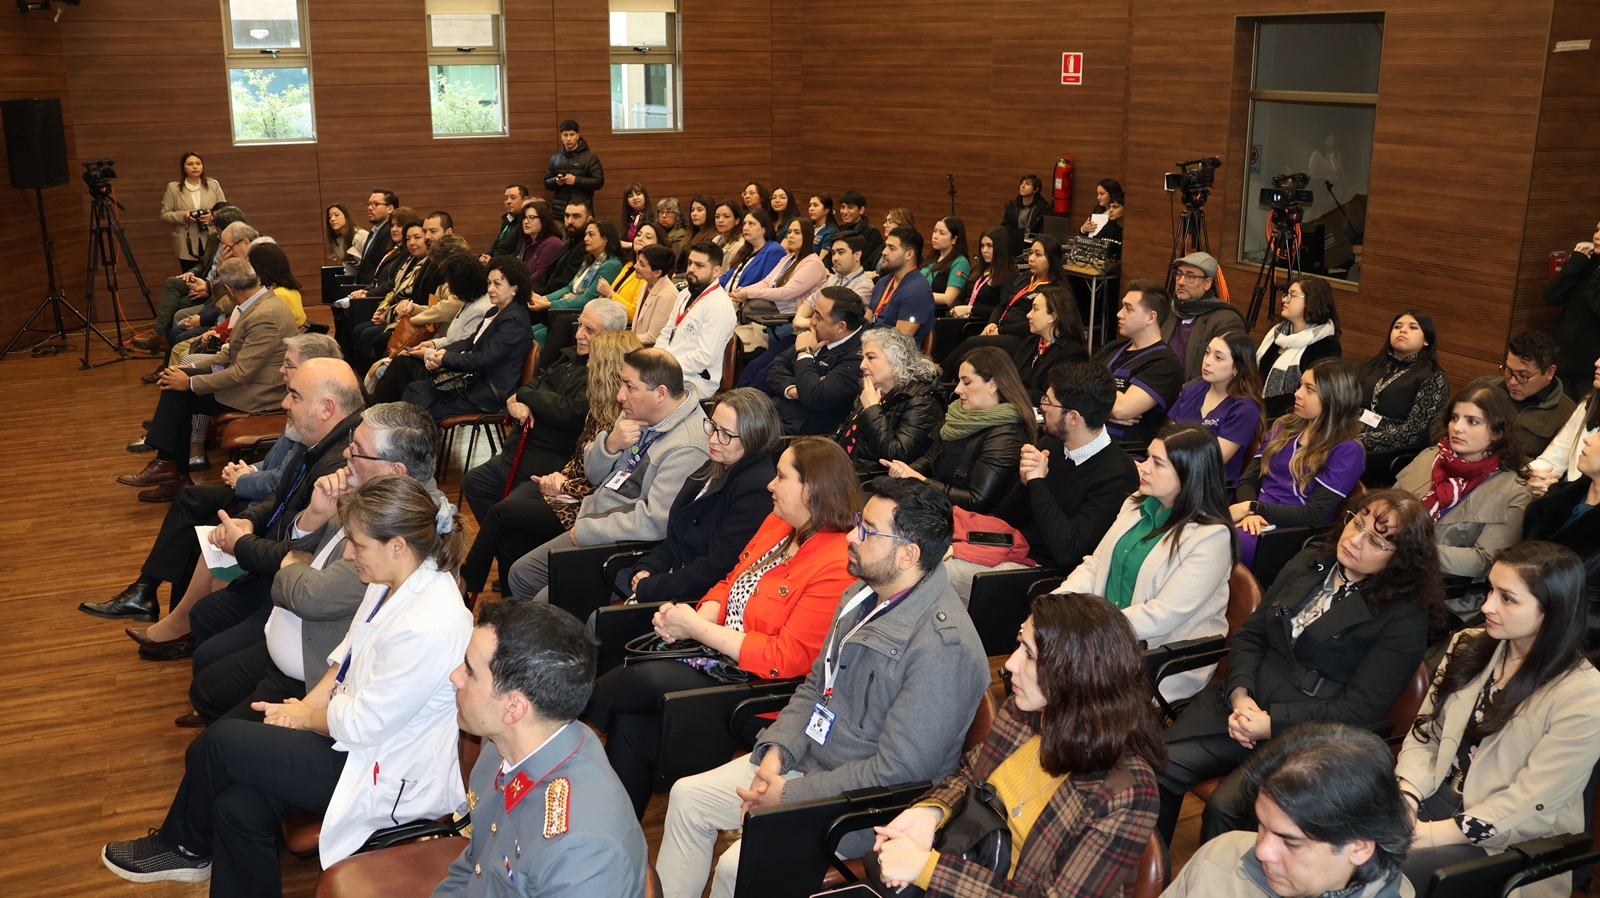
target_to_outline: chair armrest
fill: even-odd
[[[583,620],[600,607],[609,603],[610,588],[602,579],[602,567],[610,556],[622,550],[655,546],[655,542],[627,541],[615,543],[556,549],[549,554],[549,578],[548,582],[550,603],[566,610]]]
[[[1163,713],[1169,722],[1175,720],[1178,712],[1160,693],[1159,688],[1163,680],[1176,674],[1199,669],[1221,662],[1227,655],[1226,638],[1223,634],[1178,641],[1147,650],[1144,654],[1147,670]]]
[[[718,686],[667,693],[663,698],[654,787],[655,792],[666,792],[677,779],[715,768],[748,748],[736,738],[730,724],[735,708],[748,699],[781,694],[785,703],[796,687],[798,680],[754,681],[750,683]]]
[[[1283,527],[1265,531],[1258,537],[1255,558],[1251,569],[1265,593],[1287,562],[1303,548],[1313,538],[1328,529],[1327,524],[1315,527]]]
[[[1057,568],[1033,567],[1020,570],[986,571],[978,573],[973,580],[968,606],[968,612],[979,635],[986,655],[1007,655],[1014,649],[1017,630],[1028,616],[1030,591],[1045,581],[1054,579],[1057,586],[1065,574]]]
[[[642,558],[650,554],[651,549],[643,548],[637,548],[614,553],[605,560],[601,570],[601,576],[610,587],[612,593],[619,600],[626,601],[632,597],[616,585],[617,577],[622,571],[635,565]]]
[[[628,641],[651,631],[653,616],[663,603],[641,603],[628,605],[611,605],[597,608],[594,618],[594,634],[599,643],[598,675],[602,675],[624,664],[626,659],[626,645]]]
[[[769,723],[762,715],[781,711],[789,702],[803,678],[788,679],[763,682],[764,693],[741,701],[734,707],[729,720],[730,732],[745,750],[753,750],[760,731]]]

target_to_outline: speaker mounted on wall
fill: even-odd
[[[0,119],[3,123],[11,186],[24,189],[41,189],[64,185],[70,181],[61,100],[53,98],[29,98],[0,101]]]

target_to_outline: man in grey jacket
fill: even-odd
[[[979,637],[947,580],[941,560],[949,546],[953,530],[951,506],[944,491],[919,480],[880,478],[848,541],[848,571],[861,579],[847,589],[811,672],[774,723],[760,734],[754,752],[710,771],[677,781],[672,789],[657,866],[667,898],[695,898],[704,890],[718,831],[739,828],[746,810],[836,795],[848,790],[940,779],[954,770],[975,710],[991,678]],[[732,897],[739,861],[738,843],[718,859],[713,898]],[[848,855],[869,849],[871,838],[861,838],[859,848]]]
[[[584,453],[585,476],[598,489],[583,500],[574,528],[529,552],[511,566],[505,581],[513,599],[548,602],[548,557],[553,549],[569,546],[590,546],[621,541],[658,541],[665,538],[670,509],[685,480],[709,460],[705,415],[695,398],[686,392],[682,369],[671,353],[659,348],[641,348],[625,355],[618,398],[623,413],[611,429],[599,432]]]
[[[449,503],[433,483],[437,429],[427,411],[406,402],[379,404],[366,409],[345,450],[346,467],[318,479],[308,505],[292,523],[295,540],[315,535],[315,551],[291,551],[285,558],[271,586],[272,607],[264,626],[254,618],[238,626],[255,628],[257,641],[195,672],[189,693],[195,712],[176,721],[181,726],[202,726],[224,718],[262,719],[262,713],[251,709],[252,702],[280,703],[289,697],[303,698],[327,670],[326,658],[344,637],[366,592],[352,561],[344,559],[345,531],[337,516],[338,499],[366,481],[384,475],[412,476],[426,488],[435,501]]]

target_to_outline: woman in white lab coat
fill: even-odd
[[[329,670],[304,701],[254,705],[265,721],[227,720],[208,728],[187,751],[185,776],[162,828],[141,839],[106,844],[102,860],[113,873],[131,881],[212,881],[213,896],[281,896],[275,832],[280,821],[303,809],[323,812],[319,858],[324,868],[352,854],[378,829],[456,811],[465,800],[457,757],[456,709],[449,675],[463,657],[473,624],[451,573],[465,547],[455,509],[439,505],[410,477],[386,476],[368,481],[340,499],[339,513],[348,535],[346,553],[369,588],[346,637],[328,658]]]

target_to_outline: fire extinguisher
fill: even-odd
[[[1052,210],[1054,214],[1065,215],[1069,210],[1072,188],[1073,156],[1069,154],[1059,159],[1055,169],[1053,184],[1053,199]]]

